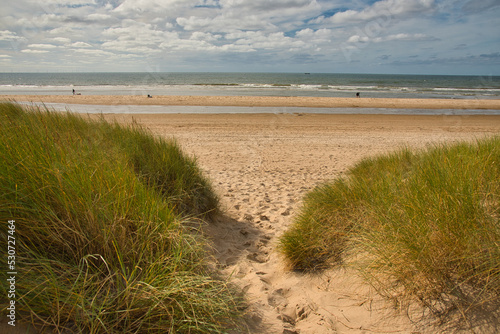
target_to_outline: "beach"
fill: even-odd
[[[133,113],[135,106],[144,105],[300,107],[309,108],[360,107],[378,108],[426,109],[500,109],[500,100],[469,100],[288,97],[172,96],[61,96],[1,96],[2,100],[67,104],[69,109],[75,104],[102,105],[124,105],[129,107],[130,113],[89,114],[89,117],[102,117],[125,124],[137,122],[162,138],[175,138],[187,155],[194,156],[204,173],[208,176],[221,200],[221,213],[215,221],[204,225],[204,232],[209,238],[213,268],[244,292],[249,305],[245,317],[249,333],[405,333],[455,332],[460,323],[457,318],[443,324],[417,305],[402,310],[378,295],[348,264],[318,273],[310,274],[289,271],[277,249],[279,238],[293,222],[302,204],[302,198],[307,192],[323,182],[345,175],[348,169],[364,158],[392,152],[403,147],[422,149],[430,145],[473,140],[500,133],[500,115],[452,115],[326,114],[291,112],[263,113],[177,113],[163,114]],[[480,332],[489,332],[483,323],[471,324]]]
[[[3,1],[0,37],[0,211],[6,224],[0,235],[7,243],[4,250],[0,334],[81,333],[133,334],[170,333],[284,334],[439,334],[500,333],[500,56],[498,31],[500,0],[481,1],[383,0],[361,1],[215,1],[129,1],[20,1]]]
[[[150,98],[145,95],[0,95],[1,101],[33,102],[96,105],[147,105],[178,106],[232,106],[255,107],[295,107],[318,108],[386,108],[409,109],[455,109],[459,110],[470,109],[500,110],[500,99],[430,99],[406,98],[338,97],[290,96],[205,96],[170,95],[153,96]]]
[[[422,317],[425,312],[417,306],[407,309],[398,309],[382,298],[347,265],[315,274],[307,274],[288,271],[276,247],[279,236],[290,226],[300,207],[303,195],[320,183],[344,175],[349,168],[364,158],[394,151],[402,147],[418,149],[439,143],[451,143],[494,135],[500,133],[500,116],[463,116],[347,115],[285,114],[103,114],[105,118],[127,124],[134,121],[150,129],[154,134],[166,138],[174,137],[188,155],[195,156],[202,169],[211,180],[221,199],[222,213],[215,222],[206,225],[205,231],[212,241],[213,265],[245,292],[249,305],[246,317],[250,333],[412,333],[455,332],[457,323],[453,321],[440,325],[437,319]],[[490,332],[479,324],[479,332]]]

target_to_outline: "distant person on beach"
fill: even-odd
[[[75,95],[75,89],[72,90],[73,95]]]
[[[356,94],[357,99],[358,98],[360,97],[360,93],[358,91]]]

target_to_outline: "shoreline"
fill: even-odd
[[[319,108],[375,108],[398,109],[453,109],[500,110],[500,100],[440,99],[383,98],[362,98],[316,97],[307,97],[295,96],[291,97],[275,96],[202,96],[168,95],[148,97],[143,95],[0,95],[0,101],[43,103],[83,104],[88,105],[130,105],[190,106],[267,107],[296,107]]]

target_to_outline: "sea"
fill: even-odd
[[[0,73],[0,95],[59,95],[72,94],[73,90],[82,95],[159,95],[258,96],[301,96],[324,97],[355,97],[357,93],[362,97],[397,98],[492,99],[500,99],[500,76],[460,76],[426,75],[357,74],[312,73],[219,73],[207,72],[197,73],[191,72],[183,73],[175,72],[171,73],[153,72],[115,73]],[[158,108],[157,112],[169,112],[172,108]],[[91,112],[97,107],[87,107],[86,112]],[[224,108],[217,108],[215,112],[223,112]],[[333,112],[332,110],[320,110],[320,112]],[[196,112],[195,108],[183,108]],[[206,108],[201,108],[201,112],[207,112]],[[400,113],[392,110],[386,113]],[[346,112],[341,109],[334,112]],[[358,109],[358,113],[365,111]]]

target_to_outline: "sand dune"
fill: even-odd
[[[500,100],[449,99],[415,99],[393,98],[345,98],[323,97],[302,97],[256,96],[156,96],[150,97],[138,95],[115,95],[111,96],[99,95],[1,95],[0,100],[8,100],[34,102],[103,105],[165,105],[188,106],[243,106],[266,107],[300,107],[323,108],[383,108],[418,109],[500,109]]]
[[[422,318],[421,308],[399,310],[381,298],[349,267],[333,269],[316,275],[308,275],[288,271],[276,249],[277,239],[289,226],[300,207],[302,195],[319,183],[340,175],[362,158],[395,150],[404,145],[417,148],[433,143],[467,140],[500,133],[500,116],[404,116],[382,115],[311,115],[284,114],[216,115],[179,115],[105,115],[121,122],[130,122],[133,118],[160,136],[176,138],[187,153],[196,156],[200,165],[212,180],[221,198],[224,212],[215,223],[208,226],[206,230],[214,245],[214,265],[246,293],[250,305],[246,318],[250,333],[298,333],[302,334],[333,333],[451,333],[457,329],[455,321],[440,325],[431,318]],[[477,327],[478,332],[491,332],[489,328]]]

